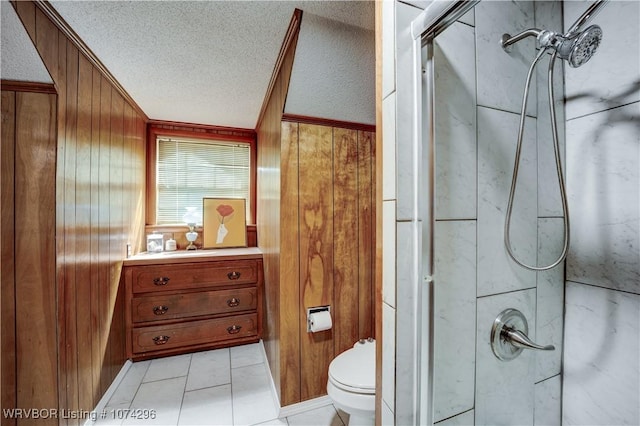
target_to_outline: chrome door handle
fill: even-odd
[[[530,340],[527,335],[528,331],[528,324],[524,315],[519,311],[515,309],[506,309],[500,313],[494,322],[491,332],[491,345],[494,355],[499,359],[505,361],[509,361],[517,357],[525,349],[545,350],[546,351],[555,350],[554,345],[540,345]]]

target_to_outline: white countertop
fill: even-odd
[[[256,247],[245,247],[241,248],[213,249],[166,251],[157,253],[143,252],[123,260],[123,266],[146,265],[150,265],[201,262],[216,260],[260,259],[262,259],[262,253],[260,249]]]

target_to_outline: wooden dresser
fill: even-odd
[[[136,360],[256,342],[261,338],[263,316],[263,265],[261,252],[255,247],[248,248],[187,251],[156,254],[141,254],[125,260],[123,264],[123,276],[126,289],[126,309],[127,357]]]

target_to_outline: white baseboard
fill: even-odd
[[[122,367],[121,369],[94,409],[94,413],[101,413],[105,409],[107,404],[124,378],[126,374],[132,365],[132,361],[128,359]],[[95,419],[89,418],[85,421],[84,426],[91,426],[95,423]]]
[[[268,376],[270,380],[269,380],[271,387],[271,391],[273,399],[274,397],[274,402],[276,407],[280,407],[280,403],[277,390],[274,382],[267,356],[265,347],[264,346],[264,342],[261,338],[260,343],[260,347],[262,350],[262,354],[265,361]]]
[[[320,397],[294,404],[283,407],[280,407],[279,418],[287,417],[302,413],[307,411],[322,407],[332,404],[332,401],[328,395]]]
[[[263,340],[261,340],[261,346],[270,380],[272,394],[276,407],[280,407],[278,418],[283,418],[305,412],[317,408],[323,407],[332,403],[331,399],[328,395],[301,402],[283,407],[281,406],[276,387],[270,369],[269,363],[267,358]]]

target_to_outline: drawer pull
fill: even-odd
[[[153,338],[154,343],[157,345],[163,345],[167,343],[170,338],[170,336],[162,335],[161,336],[157,336]]]
[[[239,333],[242,327],[237,325],[235,325],[228,327],[227,330],[229,334],[235,334]]]
[[[155,306],[153,309],[154,314],[157,315],[161,315],[165,314],[168,310],[169,308],[166,306],[162,306],[162,305],[160,306]]]
[[[227,301],[227,305],[230,307],[235,307],[239,305],[240,304],[240,300],[237,298],[234,297],[228,300]]]
[[[167,284],[169,282],[170,278],[168,277],[157,277],[153,279],[153,283],[157,286],[163,286]]]
[[[237,280],[240,278],[241,274],[240,272],[235,271],[227,273],[227,277],[231,280]]]

